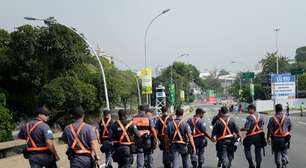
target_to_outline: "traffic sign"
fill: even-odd
[[[254,96],[255,95],[255,91],[254,84],[250,84],[250,92],[251,96]]]
[[[172,105],[176,104],[175,103],[176,96],[175,93],[175,85],[174,84],[170,84],[169,87],[169,103]]]
[[[253,72],[245,72],[241,74],[242,78],[245,79],[253,79],[255,77],[255,73]]]

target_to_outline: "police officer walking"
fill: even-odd
[[[100,143],[102,145],[100,150],[101,150],[102,153],[105,153],[105,162],[106,168],[112,168],[112,145],[109,139],[109,130],[113,122],[110,110],[104,110],[103,113],[103,119],[97,124],[96,129],[97,136]]]
[[[266,146],[265,135],[263,131],[264,121],[263,116],[262,118],[258,112],[256,112],[256,107],[252,104],[248,106],[248,109],[249,115],[246,119],[246,121],[244,126],[245,127],[240,130],[242,131],[246,131],[246,136],[243,141],[245,156],[249,164],[249,168],[255,168],[255,166],[253,162],[251,151],[251,146],[254,145],[255,147],[255,154],[256,168],[260,168],[261,167],[262,157],[262,149]]]
[[[221,112],[219,109],[217,115],[214,116],[211,122],[211,125],[214,126],[221,116]],[[218,152],[218,147],[216,143],[216,151],[218,160],[217,167],[221,167],[221,160],[218,159],[221,158],[221,155],[219,151]]]
[[[202,168],[204,164],[204,149],[207,145],[207,141],[205,137],[207,137],[211,140],[214,141],[212,137],[206,132],[206,124],[203,119],[205,112],[203,109],[199,108],[194,112],[196,113],[192,118],[188,119],[188,121],[187,122],[191,129],[196,149],[196,155],[191,155],[191,160],[193,167],[194,168]]]
[[[36,110],[35,115],[36,113],[36,119],[25,124],[21,129],[18,135],[18,138],[27,140],[27,148],[23,151],[25,159],[29,159],[29,161],[31,168],[57,168],[56,162],[60,159],[58,155],[54,146],[53,139],[53,135],[52,131],[46,122],[47,122],[50,114],[50,112],[46,107],[41,107]]]
[[[286,167],[289,162],[287,150],[289,149],[290,145],[290,139],[291,137],[290,132],[292,128],[292,124],[290,118],[286,116],[283,112],[283,109],[281,104],[277,104],[276,106],[275,104],[275,112],[276,112],[274,116],[270,118],[268,125],[267,138],[267,142],[272,145],[272,150],[274,155],[276,166],[278,168],[286,168]]]
[[[72,109],[71,112],[73,115],[76,121],[65,128],[62,136],[62,140],[69,145],[66,153],[70,162],[70,168],[93,168],[98,163],[100,159],[98,155],[98,147],[97,138],[93,127],[90,125],[84,122],[85,112],[81,106],[79,106]],[[94,158],[93,159],[92,154],[94,154]]]
[[[216,122],[213,128],[212,135],[212,137],[216,137],[219,159],[220,160],[222,164],[222,168],[229,168],[231,167],[231,163],[234,157],[234,153],[236,149],[235,143],[238,137],[241,139],[241,137],[239,129],[233,118],[229,115],[228,110],[226,107],[221,107],[221,116]]]
[[[165,106],[161,108],[162,113],[161,115],[157,117],[156,125],[155,126],[157,133],[158,138],[160,143],[159,147],[163,154],[163,163],[165,168],[170,168],[171,166],[171,164],[169,156],[169,149],[167,145],[166,147],[166,143],[168,143],[168,140],[165,135],[165,131],[169,123],[172,119],[172,117],[168,115],[168,107]]]
[[[170,161],[171,159],[172,168],[179,168],[179,157],[181,154],[183,168],[189,168],[189,159],[188,157],[190,152],[188,150],[188,143],[190,143],[192,150],[193,155],[195,155],[196,149],[193,139],[192,135],[191,130],[188,124],[182,120],[184,112],[184,110],[180,108],[179,108],[177,109],[176,110],[176,118],[170,122],[169,123],[167,128],[166,129],[166,138],[167,136],[169,143],[170,141]]]
[[[152,168],[153,166],[153,153],[154,147],[157,143],[157,135],[154,127],[155,127],[154,123],[152,118],[146,115],[146,112],[149,111],[149,107],[146,105],[140,105],[139,108],[139,114],[133,117],[133,122],[137,127],[140,133],[141,137],[141,139],[136,142],[137,150],[137,168],[144,168],[144,167],[148,168]]]
[[[133,123],[132,121],[128,121],[125,110],[119,110],[118,114],[119,118],[111,127],[109,137],[111,141],[114,145],[114,152],[113,157],[114,161],[118,163],[119,167],[120,168],[129,168],[132,166],[133,160],[133,154],[135,151],[135,139],[140,138],[140,134],[136,127]]]

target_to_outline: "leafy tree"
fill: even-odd
[[[260,61],[262,64],[263,68],[262,73],[267,75],[272,73],[276,73],[277,69],[277,53],[267,53],[266,58],[265,58]],[[282,56],[278,56],[279,68],[279,73],[288,72],[289,61],[287,57]]]
[[[0,92],[0,127],[0,142],[2,142],[7,141],[12,139],[12,131],[15,127],[15,124],[12,118],[12,116],[9,110],[5,107],[6,103],[5,98],[6,97],[5,94]]]
[[[306,62],[306,46],[301,47],[296,49],[296,53],[295,60],[298,62]]]

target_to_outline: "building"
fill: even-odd
[[[98,46],[97,46],[96,50],[95,50],[98,56],[103,58],[107,60],[109,63],[110,64],[114,64],[113,57],[109,54],[107,53],[102,49]]]

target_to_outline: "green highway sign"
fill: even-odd
[[[245,72],[241,74],[241,77],[244,79],[254,79],[255,75],[255,73],[253,72]]]
[[[174,84],[170,84],[169,87],[169,95],[168,99],[170,104],[173,105],[175,104],[176,95],[175,90],[175,85]]]

